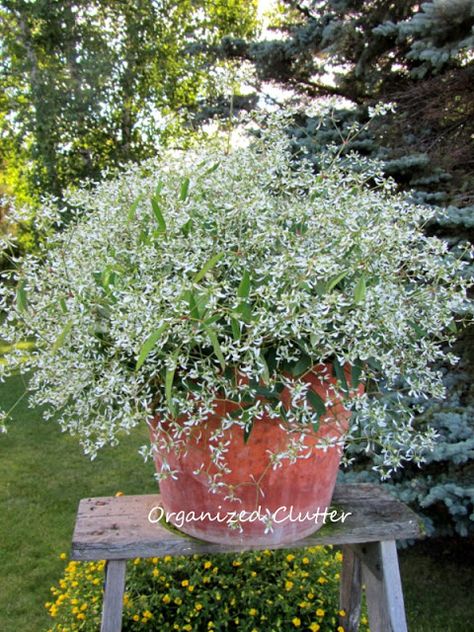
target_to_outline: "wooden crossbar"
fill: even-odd
[[[73,538],[71,560],[107,560],[106,577],[101,632],[119,632],[121,628],[122,608],[125,579],[126,560],[138,557],[224,553],[230,553],[269,548],[297,548],[331,544],[341,546],[343,554],[343,566],[341,578],[340,607],[347,612],[343,624],[346,632],[356,632],[359,625],[362,585],[365,585],[370,628],[372,632],[407,632],[402,589],[395,540],[421,538],[420,519],[407,506],[392,497],[380,486],[368,484],[337,485],[332,502],[338,514],[348,514],[344,522],[327,522],[313,535],[289,544],[265,546],[244,542],[232,544],[218,544],[201,541],[168,529],[163,524],[150,522],[148,517],[153,508],[162,506],[160,495],[150,495],[88,498],[80,501]]]

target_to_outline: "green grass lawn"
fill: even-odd
[[[0,631],[5,632],[34,632],[44,630],[51,621],[43,606],[48,599],[50,586],[58,581],[64,565],[59,559],[59,553],[69,551],[77,506],[81,498],[91,496],[112,495],[119,491],[129,494],[138,493],[152,493],[157,490],[151,464],[145,464],[136,450],[148,440],[144,428],[124,440],[123,445],[113,449],[105,449],[93,463],[83,454],[77,440],[61,433],[58,424],[42,421],[38,412],[27,408],[23,401],[15,411],[15,422],[11,425],[7,434],[0,436]],[[25,389],[20,378],[16,378],[0,386],[0,401],[12,405]]]
[[[0,632],[42,632],[51,622],[43,606],[49,598],[49,587],[59,580],[64,564],[58,559],[61,552],[68,552],[78,503],[81,498],[89,496],[112,495],[118,491],[130,494],[156,492],[151,464],[144,464],[136,449],[147,441],[146,431],[142,429],[127,437],[119,448],[107,449],[93,462],[84,457],[76,440],[61,433],[57,424],[41,421],[38,411],[29,410],[23,400],[15,412],[15,422],[7,435],[0,438]],[[474,583],[474,571],[468,556],[458,555],[452,560],[448,549],[433,545],[412,548],[401,553],[401,563],[410,632],[470,632],[472,628],[473,609],[470,589]],[[25,390],[21,379],[15,378],[0,386],[0,401],[11,406]]]

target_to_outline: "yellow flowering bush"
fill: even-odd
[[[314,632],[344,632],[344,611],[339,610],[338,597],[342,555],[331,547],[316,546],[307,549],[250,552],[234,555],[222,555],[182,557],[167,556],[133,560],[128,564],[123,621],[123,632],[146,630],[197,632],[236,630],[243,632],[306,630]],[[100,627],[104,570],[104,562],[71,562],[67,566],[57,586],[52,587],[52,600],[45,605],[53,621],[49,632],[96,632]],[[363,617],[360,632],[368,632],[367,619]]]

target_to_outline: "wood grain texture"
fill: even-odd
[[[116,560],[108,561],[106,567],[105,589],[102,614],[101,628],[101,632],[120,632],[122,621],[123,599],[125,583],[126,563],[126,559],[122,560]]]
[[[162,506],[159,494],[153,495],[88,498],[80,501],[73,539],[71,560],[125,559],[166,555],[191,555],[197,553],[217,553],[269,548],[263,545],[255,546],[249,540],[237,544],[217,544],[205,542],[169,530],[161,524],[153,524],[147,519],[152,508]],[[420,537],[419,520],[415,513],[391,496],[380,486],[368,484],[337,485],[333,498],[333,504],[339,515],[343,512],[350,513],[343,524],[329,522],[313,535],[288,545],[271,546],[271,548],[285,548],[332,544],[348,544],[414,538]]]
[[[379,544],[381,555],[381,560],[384,585],[387,602],[387,606],[392,629],[395,632],[407,632],[407,628],[401,579],[400,575],[396,545],[396,541],[384,541]]]
[[[344,628],[345,632],[357,632],[359,628],[359,624],[361,612],[362,594],[362,586],[361,563],[360,559],[349,545],[342,546],[343,559],[340,586],[340,608],[345,611],[345,616],[340,618],[340,625]]]
[[[351,547],[355,553],[359,552],[362,565],[362,579],[365,586],[367,606],[369,618],[369,625],[371,632],[407,632],[407,628],[402,589],[396,546],[396,541],[387,541],[367,543],[358,547]]]

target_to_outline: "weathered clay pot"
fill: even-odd
[[[316,447],[322,438],[340,439],[347,429],[350,413],[343,406],[334,389],[335,380],[329,365],[319,365],[300,379],[310,383],[310,388],[324,400],[331,402],[317,432],[310,430],[305,436],[305,458],[299,458],[292,462],[287,458],[274,470],[268,453],[285,451],[292,438],[301,436],[300,431],[287,432],[277,420],[264,417],[255,421],[249,438],[245,443],[243,430],[235,425],[224,432],[224,441],[230,441],[226,459],[230,471],[219,480],[234,487],[238,501],[227,499],[228,489],[224,492],[210,493],[209,478],[203,473],[194,473],[204,464],[203,471],[216,472],[210,460],[211,435],[221,423],[221,418],[236,408],[235,402],[221,400],[216,401],[213,415],[197,427],[190,437],[186,450],[178,454],[168,451],[165,457],[171,469],[177,471],[177,479],[169,478],[160,482],[162,503],[170,522],[189,535],[212,542],[227,543],[280,544],[292,542],[316,531],[325,522],[324,513],[330,504],[336,480],[342,449],[341,445],[324,449]],[[151,437],[158,447],[155,456],[156,471],[161,471],[160,432],[152,424]],[[286,388],[281,395],[284,405],[288,408],[290,395]],[[274,514],[271,531],[263,517],[269,514]],[[235,524],[235,514],[240,514],[239,527]],[[322,371],[327,375],[321,380]],[[348,379],[351,371],[346,370]]]

